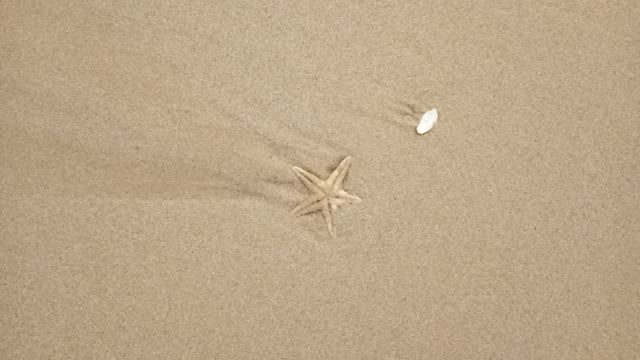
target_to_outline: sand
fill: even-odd
[[[636,1],[588,2],[408,1],[404,2],[232,1],[5,1],[0,8],[0,359],[640,359],[640,167],[639,6]],[[324,178],[348,155],[353,159],[344,187],[363,202],[339,207],[335,215],[337,238],[332,238],[320,213],[295,218],[289,212],[309,194],[291,170],[295,165]],[[440,112],[437,126],[423,137],[414,131],[421,114],[435,106]]]

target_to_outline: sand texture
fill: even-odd
[[[640,355],[640,5],[638,1],[239,1],[141,1],[2,0],[0,8],[0,359],[450,359],[639,359]],[[347,155],[353,158],[343,188],[363,201],[335,208],[335,239],[320,212],[294,217],[291,212],[311,194],[291,168],[297,166],[325,180]],[[415,128],[424,111],[438,108],[438,125],[421,137]]]

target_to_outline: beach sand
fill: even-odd
[[[0,359],[634,359],[640,357],[640,165],[639,6],[637,2],[590,2],[406,1],[391,3],[292,1],[144,1],[136,2],[7,0],[0,5]],[[339,207],[335,213],[336,239],[331,236],[320,212],[297,218],[290,213],[309,193],[291,170],[294,165],[325,179],[347,155],[353,159],[343,187],[364,201]],[[437,126],[424,136],[416,135],[415,127],[423,112],[435,107],[441,113]]]

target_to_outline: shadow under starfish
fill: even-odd
[[[293,167],[294,173],[311,192],[307,198],[292,211],[293,215],[300,216],[317,211],[322,211],[326,223],[329,231],[334,238],[337,236],[334,221],[334,213],[339,205],[347,203],[358,203],[362,201],[359,197],[347,193],[343,188],[343,181],[349,169],[351,161],[351,157],[347,156],[326,180],[321,180],[314,175],[298,167]]]

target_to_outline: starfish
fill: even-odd
[[[335,238],[336,234],[333,212],[337,209],[337,206],[347,203],[358,203],[362,201],[359,197],[347,193],[343,188],[343,181],[348,171],[351,161],[351,157],[347,156],[326,180],[321,180],[314,175],[298,167],[293,167],[294,173],[311,192],[309,196],[292,211],[293,215],[299,216],[311,213],[317,211],[322,211],[324,217],[330,234]]]

